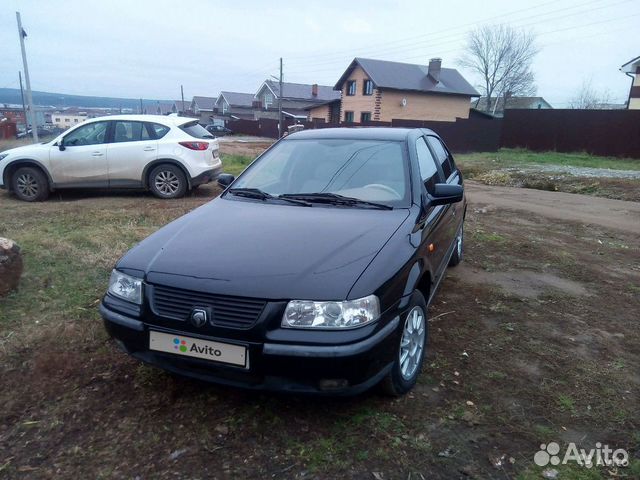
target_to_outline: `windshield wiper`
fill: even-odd
[[[280,200],[285,201],[299,205],[306,206],[311,206],[311,204],[303,199],[298,199],[290,198],[279,196],[274,196],[257,188],[245,188],[238,187],[229,189],[229,193],[239,196],[258,199],[263,200]]]
[[[334,205],[357,206],[368,206],[381,209],[390,210],[394,207],[381,203],[363,200],[353,197],[344,196],[339,194],[327,192],[322,192],[318,193],[283,194],[277,198],[303,200],[309,202],[325,203]]]

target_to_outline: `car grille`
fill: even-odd
[[[266,303],[264,300],[211,294],[162,286],[152,285],[151,306],[154,313],[162,317],[178,320],[185,321],[189,318],[191,312],[194,307],[210,307],[212,312],[212,323],[215,325],[236,328],[249,328],[255,324]]]

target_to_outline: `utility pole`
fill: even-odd
[[[22,78],[21,72],[19,70],[19,80],[21,95],[22,104],[24,117],[25,125],[25,134],[27,133],[28,129],[28,119],[27,110],[25,102],[23,87]]]
[[[184,96],[183,85],[181,85],[181,102],[182,114],[185,114],[184,113]],[[178,115],[180,115],[181,114],[180,110],[177,111]]]
[[[279,138],[281,138],[283,134],[283,123],[282,106],[283,72],[283,61],[281,56],[280,58],[280,63],[279,86],[278,108],[279,116],[279,122],[278,126],[279,130]]]
[[[27,35],[22,26],[20,12],[16,12],[16,15],[22,55],[23,63],[23,67],[25,74],[26,90],[27,102],[31,119],[33,138],[35,142],[38,142],[37,121],[33,103],[27,60],[24,39]],[[26,129],[28,132],[28,120],[24,119],[27,123]]]
[[[143,105],[142,98],[140,98],[140,114],[143,114]]]

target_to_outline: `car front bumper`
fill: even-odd
[[[125,352],[142,361],[174,373],[205,381],[250,389],[282,391],[294,393],[340,395],[354,395],[369,389],[379,382],[391,369],[399,341],[399,315],[380,320],[366,329],[362,328],[362,335],[353,342],[337,345],[317,344],[301,341],[295,343],[243,341],[219,336],[199,335],[189,332],[148,324],[141,320],[113,311],[102,302],[99,309],[108,333]],[[198,338],[205,340],[246,345],[249,358],[249,368],[230,366],[214,362],[149,349],[149,330]],[[312,338],[317,332],[299,332]]]

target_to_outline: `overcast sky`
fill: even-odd
[[[616,102],[626,101],[631,80],[618,70],[622,64],[639,55],[640,0],[478,0],[432,2],[317,0],[268,2],[253,1],[155,0],[63,1],[4,0],[0,5],[0,87],[18,87],[18,71],[22,69],[15,12],[21,10],[33,89],[60,93],[138,98],[179,99],[181,83],[189,100],[194,95],[216,96],[220,90],[255,92],[266,77],[277,74],[279,56],[284,58],[285,81],[334,85],[354,56],[427,64],[429,58],[442,57],[444,67],[456,67],[469,29],[485,24],[504,23],[534,31],[541,50],[534,63],[538,93],[557,107],[565,106],[585,80],[598,90],[608,90]],[[460,70],[474,86],[479,82],[468,72]]]

